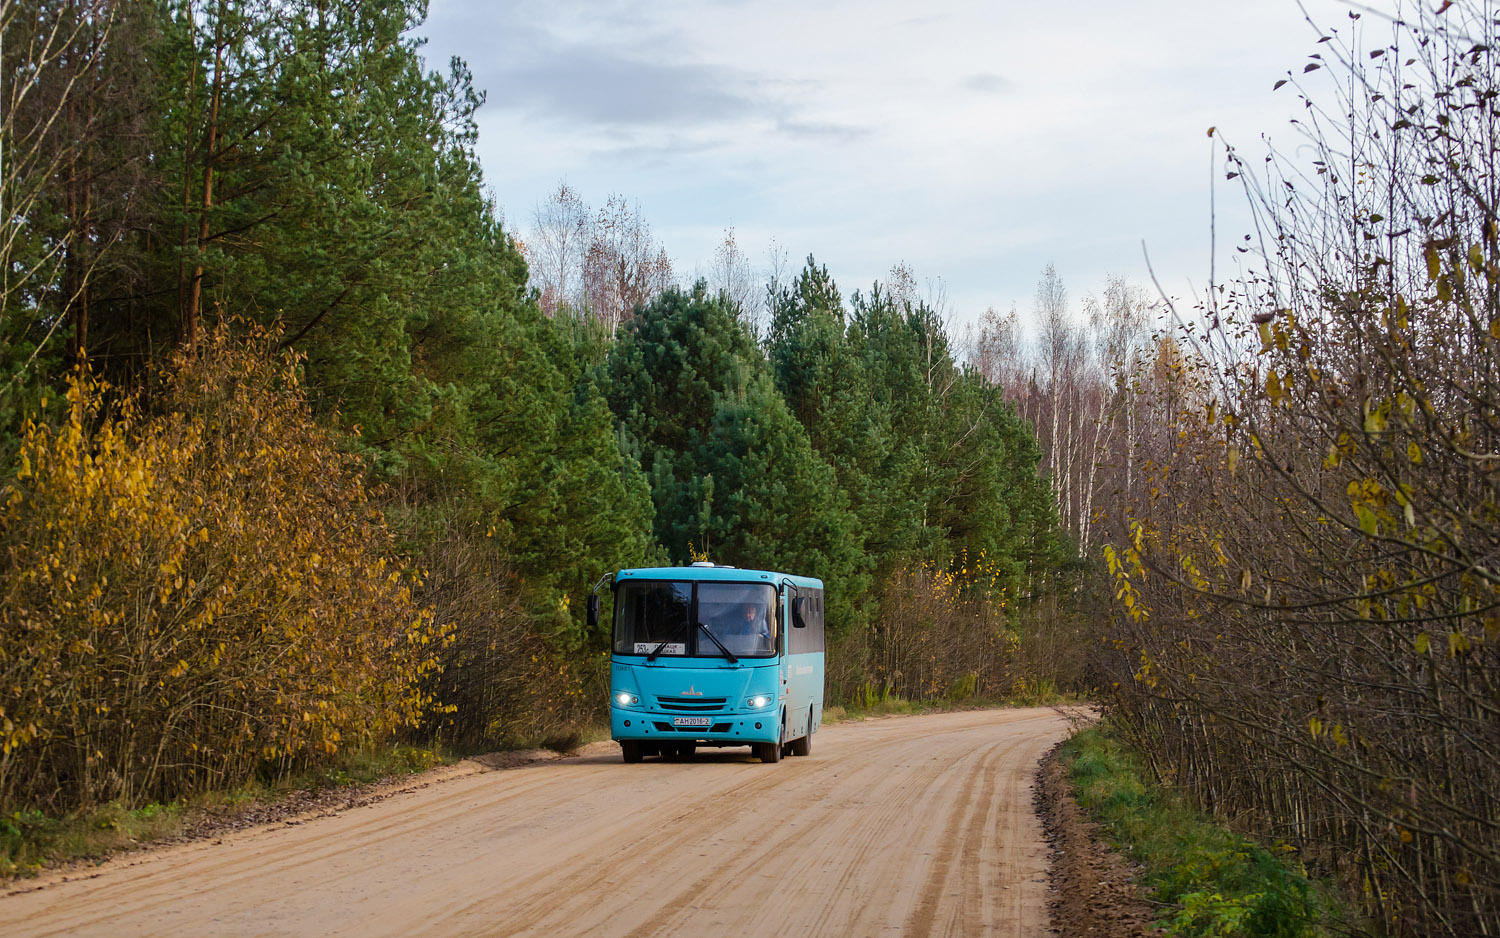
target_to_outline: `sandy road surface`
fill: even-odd
[[[1064,719],[1049,709],[942,714],[835,725],[815,734],[812,756],[762,766],[742,750],[707,750],[690,763],[621,764],[618,755],[571,759],[520,769],[472,774],[300,825],[246,832],[106,865],[98,876],[0,898],[0,936],[53,936],[624,936],[1034,936],[1046,933],[1046,846],[1033,811],[1031,788],[1038,758],[1067,731]]]

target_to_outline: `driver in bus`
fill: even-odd
[[[773,637],[764,604],[746,601],[741,607],[739,615],[733,622],[733,632],[737,638],[741,638],[744,646],[758,653],[771,650],[773,646]]]

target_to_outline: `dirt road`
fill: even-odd
[[[952,713],[834,725],[815,734],[812,756],[763,766],[742,750],[707,750],[690,763],[649,761],[628,767],[608,753],[506,771],[479,771],[330,817],[226,836],[221,843],[192,844],[107,864],[96,876],[0,898],[0,936],[29,936],[549,936],[775,936],[1038,936],[1046,933],[1046,845],[1033,810],[1031,788],[1038,758],[1066,732],[1065,720],[1049,709]]]

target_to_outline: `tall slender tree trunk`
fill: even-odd
[[[213,205],[212,198],[213,175],[218,137],[218,114],[223,91],[224,54],[225,48],[223,17],[225,3],[221,0],[215,26],[215,52],[213,85],[205,134],[202,172],[201,195],[198,207],[197,256],[189,290],[188,303],[184,319],[184,344],[191,355],[195,354],[200,316],[203,272],[202,254],[210,235],[210,211]]]
[[[1065,428],[1063,483],[1062,499],[1064,506],[1064,524],[1076,533],[1077,520],[1074,501],[1074,457],[1073,432],[1076,413],[1076,384],[1070,382],[1066,393],[1069,399],[1069,407],[1066,415]]]
[[[85,146],[83,163],[84,175],[78,180],[79,194],[79,221],[75,236],[78,247],[79,279],[77,294],[74,300],[73,357],[75,362],[81,364],[88,361],[88,339],[90,323],[90,298],[93,267],[96,260],[93,205],[95,153],[93,136],[99,80],[91,80],[92,91],[88,99],[85,123],[88,142]]]
[[[64,187],[68,231],[62,281],[68,337],[66,361],[75,367],[86,361],[88,318],[87,293],[90,268],[91,240],[90,164],[92,124],[98,83],[91,74],[88,79],[87,103],[82,105],[75,96],[70,96],[65,107],[64,132],[72,138],[67,143],[67,172]],[[95,50],[75,49],[78,59],[91,62]],[[78,13],[76,3],[69,3],[69,14],[76,17]]]
[[[67,359],[70,365],[80,365],[81,330],[84,326],[79,305],[82,286],[81,256],[86,239],[80,212],[78,153],[76,144],[69,148],[67,159],[67,173],[64,185],[68,235],[62,282],[66,318],[69,332]],[[76,134],[78,129],[75,103],[70,98],[65,109],[65,124],[69,133]]]
[[[1052,410],[1051,431],[1048,443],[1049,458],[1054,496],[1061,508],[1058,447],[1059,425],[1059,395],[1057,374],[1054,365],[1054,369],[1050,384],[1050,401]]]
[[[82,365],[88,361],[88,336],[90,320],[90,277],[93,260],[92,244],[91,187],[84,181],[79,202],[79,222],[75,230],[75,243],[77,271],[73,279],[75,284],[70,300],[70,314],[72,329],[69,357],[74,365]]]
[[[1098,392],[1099,396],[1099,404],[1095,420],[1095,433],[1084,496],[1080,545],[1080,553],[1086,556],[1091,545],[1092,525],[1092,500],[1095,489],[1097,470],[1104,457],[1104,439],[1105,415],[1108,396],[1101,387]]]
[[[182,213],[183,219],[178,254],[177,282],[179,311],[177,340],[181,344],[186,344],[189,339],[188,325],[189,321],[189,280],[186,268],[188,250],[192,242],[192,228],[191,217],[194,151],[189,138],[185,139],[183,168]],[[191,51],[192,62],[186,86],[186,90],[189,97],[188,116],[188,126],[192,127],[195,122],[198,63],[197,49],[195,44]],[[188,1],[186,13],[189,25],[188,32],[191,41],[194,37],[196,16],[194,2]],[[197,339],[194,331],[191,339]]]

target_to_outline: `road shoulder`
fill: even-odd
[[[1040,761],[1037,774],[1036,806],[1051,848],[1049,878],[1051,885],[1050,912],[1053,934],[1064,936],[1121,936],[1125,938],[1143,938],[1149,934],[1153,917],[1150,903],[1139,894],[1130,864],[1107,846],[1097,824],[1090,820],[1077,803],[1060,757],[1058,744]]]

